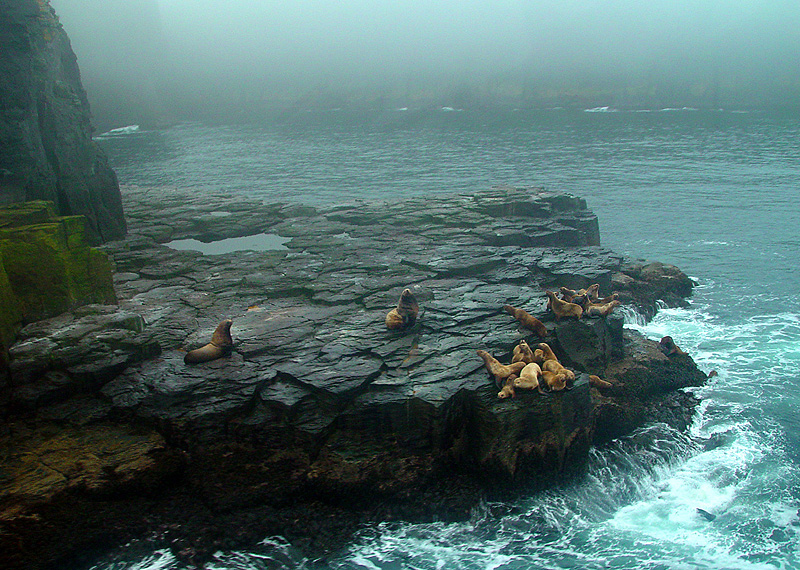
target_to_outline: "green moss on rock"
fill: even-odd
[[[77,306],[91,303],[112,304],[116,302],[113,286],[111,265],[106,255],[88,246],[86,240],[86,220],[81,216],[68,216],[30,225],[10,227],[0,230],[0,250],[11,294],[19,300],[17,304],[25,322],[50,317]]]

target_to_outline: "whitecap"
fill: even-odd
[[[134,124],[123,127],[115,128],[108,131],[94,138],[101,138],[123,136],[134,134],[142,132],[138,124]]]

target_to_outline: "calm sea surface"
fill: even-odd
[[[277,536],[249,552],[220,552],[209,569],[309,568],[410,570],[445,569],[800,569],[800,206],[800,117],[758,112],[667,110],[633,112],[553,110],[535,112],[446,110],[403,110],[356,114],[338,111],[284,115],[258,124],[214,125],[191,123],[151,132],[128,128],[98,138],[123,184],[184,187],[313,204],[456,192],[476,193],[495,185],[541,185],[584,197],[600,219],[602,245],[620,253],[677,264],[698,282],[689,310],[663,310],[648,325],[629,323],[654,339],[670,333],[704,370],[716,369],[720,374],[696,393],[704,399],[688,436],[656,424],[593,454],[588,476],[563,491],[535,495],[511,505],[485,505],[467,523],[389,524],[364,531],[341,556],[323,566],[302,557]],[[184,568],[166,551],[103,563],[96,570],[140,570]],[[697,507],[717,515],[713,522],[697,515]]]

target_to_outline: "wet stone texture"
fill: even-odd
[[[251,202],[239,197],[202,195],[166,189],[123,188],[129,236],[101,247],[114,260],[117,307],[94,306],[26,326],[10,353],[11,379],[2,389],[7,447],[23,432],[50,439],[54,447],[81,446],[76,434],[114,440],[135,429],[141,461],[109,458],[109,466],[48,461],[51,471],[75,473],[69,480],[44,471],[35,494],[21,489],[32,479],[31,457],[6,451],[0,483],[0,546],[14,550],[25,563],[46,564],[71,555],[65,523],[84,501],[108,497],[100,512],[113,521],[103,535],[110,543],[144,535],[161,545],[164,525],[179,525],[171,547],[190,560],[225,545],[245,544],[276,532],[313,551],[329,551],[354,530],[353,521],[463,518],[481,497],[548,486],[555,479],[582,472],[591,445],[625,434],[653,418],[685,426],[696,400],[678,389],[701,384],[706,378],[688,357],[665,357],[653,342],[623,328],[622,314],[557,322],[547,310],[545,291],[599,284],[601,295],[617,292],[625,310],[652,316],[659,301],[684,305],[693,283],[674,266],[624,258],[600,247],[597,220],[581,198],[540,189],[495,188],[479,195],[355,203],[324,208]],[[532,344],[545,340],[578,376],[571,390],[544,394],[519,389],[514,398],[503,400],[475,350],[484,349],[506,364],[521,338]],[[162,243],[187,238],[209,241],[262,233],[292,238],[281,250],[210,255],[171,249]],[[184,365],[185,352],[207,344],[217,324],[232,318],[233,351],[227,356],[202,364]],[[389,331],[383,321],[408,286],[422,307],[416,323],[405,331]],[[542,340],[503,311],[505,303],[523,308],[546,324],[547,336]],[[49,532],[51,546],[26,559],[19,549]],[[600,390],[589,385],[589,373],[615,384]],[[149,518],[128,520],[148,503]],[[304,510],[329,513],[324,524]],[[26,527],[21,516],[47,522]]]

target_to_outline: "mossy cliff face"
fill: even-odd
[[[77,306],[92,303],[115,303],[111,265],[106,255],[88,246],[86,240],[86,219],[82,216],[55,217],[53,203],[39,201],[0,209],[0,280],[0,347],[8,347],[20,322],[50,317]]]
[[[75,55],[54,11],[46,0],[0,0],[0,150],[0,204],[42,199],[52,201],[59,215],[84,215],[87,219],[87,237],[94,242],[121,238],[126,231],[118,182],[103,153],[93,141],[89,107],[82,85]]]

